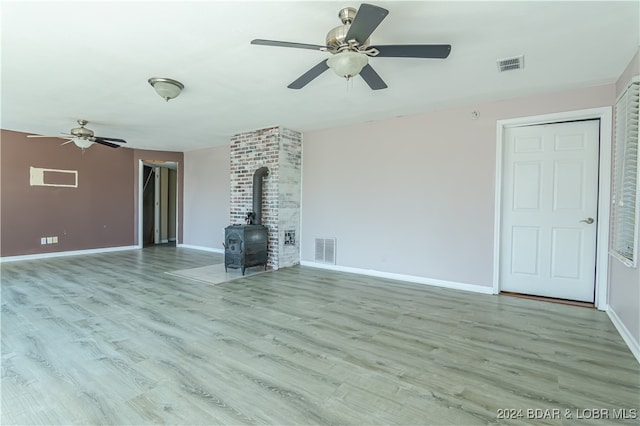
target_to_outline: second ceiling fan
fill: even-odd
[[[67,139],[69,140],[61,145],[63,145],[72,142],[78,147],[83,149],[88,148],[95,143],[107,146],[113,148],[118,148],[120,147],[119,143],[126,143],[126,141],[122,139],[102,136],[95,136],[93,131],[85,127],[85,126],[89,121],[81,119],[77,121],[80,127],[71,129],[69,134],[62,134],[54,136],[40,135],[27,135],[28,138],[44,138],[55,137],[63,139]]]
[[[448,57],[452,46],[448,44],[412,44],[390,45],[370,45],[369,37],[390,12],[386,9],[365,3],[357,10],[351,7],[341,9],[338,15],[343,24],[331,30],[326,36],[326,45],[319,45],[259,39],[252,40],[251,44],[316,50],[329,52],[333,55],[316,65],[293,82],[287,87],[293,89],[300,89],[316,78],[330,67],[340,76],[348,79],[359,74],[372,90],[377,90],[387,88],[386,84],[368,62],[369,57],[427,58],[434,59],[443,59]]]

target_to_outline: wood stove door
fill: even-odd
[[[225,270],[226,272],[228,267],[239,269],[243,267],[243,235],[240,231],[227,229],[225,239]]]
[[[239,233],[235,231],[230,231],[226,237],[226,241],[225,242],[226,246],[226,250],[233,254],[238,254],[242,253],[243,249],[243,236],[239,234]]]

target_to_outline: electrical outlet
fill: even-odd
[[[42,237],[41,240],[41,245],[46,244],[47,244],[47,239],[46,237]]]
[[[58,236],[54,236],[53,238],[52,236],[52,242],[55,244],[59,243],[58,242]]]
[[[53,242],[53,238],[51,237],[46,237],[47,244],[52,244]]]

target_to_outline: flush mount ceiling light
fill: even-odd
[[[180,94],[182,89],[184,89],[184,85],[181,83],[175,80],[167,78],[161,78],[153,77],[148,80],[149,84],[154,88],[159,95],[167,101],[176,97]]]
[[[327,60],[327,64],[337,75],[348,79],[359,74],[364,67],[368,64],[368,59],[366,55],[362,53],[351,51],[345,51],[334,54]]]

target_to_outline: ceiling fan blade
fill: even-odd
[[[314,50],[325,51],[327,50],[327,47],[325,46],[310,44],[290,42],[277,41],[271,40],[257,39],[251,40],[251,44],[260,45],[281,47],[298,48]]]
[[[69,140],[68,140],[65,142],[61,144],[61,146],[65,145],[74,141],[71,139]]]
[[[94,136],[95,138],[107,141],[109,141],[121,143],[126,143],[126,141],[122,139],[116,138],[105,137],[99,136]]]
[[[383,8],[369,4],[363,3],[358,10],[354,19],[350,26],[345,39],[347,41],[354,39],[358,41],[359,44],[363,44],[369,37],[382,21],[388,15],[389,11]]]
[[[376,71],[372,68],[370,64],[368,64],[361,70],[360,75],[369,86],[371,89],[376,90],[384,89],[388,87]]]
[[[27,138],[58,138],[67,139],[67,137],[63,135],[27,135]]]
[[[94,138],[93,142],[107,146],[114,148],[118,148],[121,146],[114,143],[110,142],[107,141],[102,138],[94,137]]]
[[[312,68],[301,76],[296,80],[286,87],[292,89],[300,89],[306,85],[325,71],[329,68],[327,64],[327,59],[321,62]]]
[[[371,46],[379,51],[379,54],[374,57],[397,57],[420,58],[426,58],[443,59],[449,56],[451,49],[451,45],[446,44],[438,45],[414,45],[409,44],[405,45],[391,45]]]

